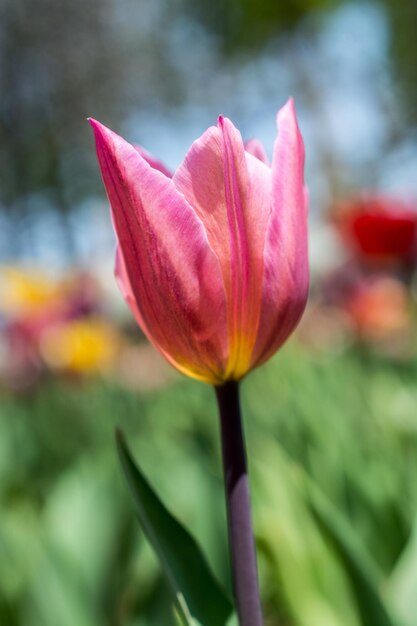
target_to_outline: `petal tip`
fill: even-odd
[[[228,137],[232,138],[235,132],[240,134],[238,130],[233,123],[231,119],[223,115],[219,115],[218,120],[218,124],[217,128],[221,131],[224,137]]]
[[[93,118],[92,117],[88,117],[87,120],[89,124],[90,124],[93,129],[99,128],[101,126],[100,122],[99,122]]]
[[[246,141],[244,145],[247,152],[269,166],[269,160],[264,147],[261,141],[254,137]]]
[[[283,108],[284,109],[288,109],[295,113],[295,101],[293,96],[290,96],[287,101]]]
[[[279,127],[281,121],[283,121],[288,117],[292,118],[296,121],[296,112],[294,98],[291,96],[287,101],[283,107],[278,110],[277,117],[277,123]]]
[[[93,130],[96,141],[99,141],[100,139],[104,139],[109,130],[102,124],[97,120],[93,118],[89,117],[87,120],[92,128]]]

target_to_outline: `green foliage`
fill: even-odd
[[[191,14],[196,15],[209,30],[214,33],[217,39],[221,42],[223,50],[228,53],[243,52],[264,46],[272,37],[283,34],[287,35],[304,19],[310,15],[326,9],[333,8],[339,4],[331,0],[290,0],[278,2],[274,0],[231,0],[225,3],[220,0],[214,0],[208,3],[203,0],[196,1],[184,0],[188,10]]]
[[[157,555],[159,562],[173,593],[178,611],[186,626],[193,626],[197,623],[203,626],[225,626],[233,610],[232,605],[222,591],[207,565],[206,561],[195,541],[185,529],[167,510],[158,498],[133,460],[121,431],[117,431],[117,445],[121,463],[131,492],[140,524]]]
[[[171,594],[154,553],[137,525],[113,447],[114,425],[121,425],[145,475],[149,477],[161,499],[198,541],[216,578],[230,590],[226,528],[216,410],[211,388],[179,377],[177,382],[157,392],[134,394],[104,382],[51,381],[22,397],[3,394],[0,403],[0,625],[43,626],[71,623],[104,626],[174,626]],[[242,388],[263,601],[267,626],[375,626],[377,621],[364,607],[373,594],[391,619],[407,626],[415,625],[416,535],[417,494],[414,486],[417,473],[417,364],[390,364],[355,353],[315,358],[292,346],[247,378]],[[337,511],[337,533],[333,517],[312,509],[311,484],[331,511]]]
[[[388,582],[388,591],[393,603],[405,626],[413,626],[416,622],[416,600],[417,578],[417,518],[416,518],[411,536]]]
[[[378,569],[369,555],[365,546],[360,543],[353,530],[340,514],[325,500],[313,484],[310,488],[310,496],[309,501],[312,511],[320,526],[332,542],[349,578],[357,603],[359,613],[364,624],[368,622],[377,624],[381,626],[394,626],[395,622],[390,616],[386,605],[380,594],[381,577]]]

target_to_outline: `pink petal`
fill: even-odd
[[[168,177],[172,179],[172,173],[161,161],[157,159],[150,153],[140,145],[135,144],[133,146],[136,150],[148,163],[152,168],[160,171]]]
[[[120,244],[117,244],[115,260],[115,274],[116,280],[123,297],[130,308],[138,324],[146,336],[150,335],[149,331],[146,326],[136,301],[132,286],[131,285],[130,280]]]
[[[267,165],[269,165],[269,160],[263,145],[261,141],[255,138],[253,138],[245,142],[245,150],[261,161]]]
[[[214,384],[221,382],[228,350],[224,288],[219,263],[208,242],[203,224],[185,199],[177,192],[171,179],[149,165],[131,145],[98,122],[91,120],[95,135],[98,158],[112,210],[113,219],[121,251],[118,270],[123,291],[145,333],[173,365],[189,375]]]
[[[262,308],[258,337],[253,356],[253,365],[258,364],[264,361],[275,352],[295,328],[303,312],[307,299],[309,278],[308,269],[307,220],[308,197],[304,182],[304,145],[297,123],[294,104],[291,98],[279,112],[277,118],[279,134],[274,146],[272,166],[272,211],[267,230],[264,253],[264,268]]]
[[[227,372],[229,377],[239,378],[248,370],[251,354],[256,338],[261,302],[261,279],[263,267],[263,248],[265,232],[270,209],[270,170],[262,162],[245,152],[240,134],[229,120],[221,117],[217,128],[212,126],[194,143],[173,178],[175,186],[186,198],[204,223],[210,244],[220,261],[227,298],[228,332],[230,339],[230,352]]]

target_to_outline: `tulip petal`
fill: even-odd
[[[132,145],[136,150],[148,163],[152,168],[160,171],[168,177],[172,179],[172,173],[161,161],[156,158],[144,148],[137,144]]]
[[[115,259],[115,275],[118,286],[122,295],[132,312],[138,324],[141,328],[146,336],[150,335],[135,299],[135,297],[128,273],[122,250],[119,243],[117,245]]]
[[[133,146],[99,123],[91,119],[95,134],[98,157],[104,182],[112,209],[112,215],[122,255],[119,259],[119,277],[128,302],[135,302],[133,309],[142,328],[159,350],[181,371],[196,378],[215,384],[222,381],[228,346],[224,287],[219,262],[209,244],[203,224],[184,197],[178,193],[171,179],[149,165]]]
[[[270,208],[270,171],[266,165],[245,151],[240,133],[227,118],[220,117],[218,127],[210,127],[192,146],[173,178],[174,184],[193,207],[204,223],[210,244],[220,261],[226,294],[229,342],[229,359],[226,377],[238,379],[248,370],[258,327],[261,301],[261,279],[263,268],[263,244]]]
[[[269,160],[263,145],[261,141],[255,138],[253,138],[245,142],[245,149],[248,153],[252,155],[267,165],[269,165]]]
[[[297,123],[294,104],[291,98],[286,105],[279,111],[277,119],[279,134],[274,146],[272,166],[272,210],[267,229],[264,253],[264,269],[262,303],[262,309],[257,342],[254,350],[252,364],[257,365],[269,358],[282,344],[294,329],[302,314],[307,300],[309,279],[308,274],[307,219],[308,198],[304,182],[304,145]]]

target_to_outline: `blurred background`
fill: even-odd
[[[243,388],[262,593],[267,626],[382,626],[364,589],[371,580],[384,606],[404,626],[416,626],[415,593],[417,586],[417,307],[417,4],[412,0],[339,1],[205,0],[93,0],[0,0],[0,624],[7,626],[172,626],[170,599],[155,558],[139,530],[118,466],[113,443],[114,425],[121,424],[143,469],[176,516],[192,528],[217,576],[230,590],[217,420],[212,389],[178,376],[144,340],[116,289],[113,276],[114,239],[87,116],[93,116],[175,169],[189,146],[222,113],[231,117],[246,139],[259,137],[271,156],[277,110],[293,95],[307,150],[306,176],[310,192],[310,246],[312,285],[309,307],[295,336],[271,362],[248,378]],[[305,484],[319,493],[342,535],[336,541],[327,524],[309,507]]]

